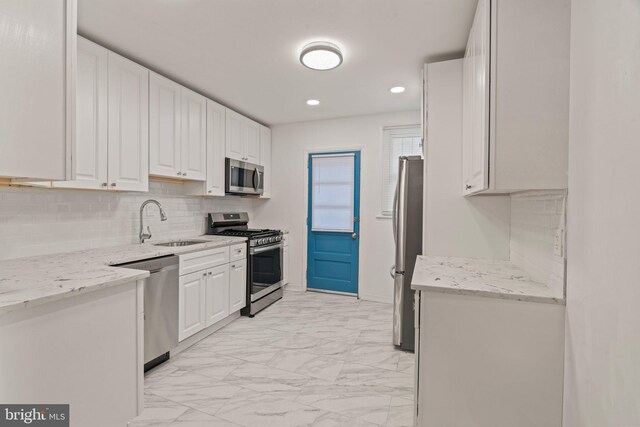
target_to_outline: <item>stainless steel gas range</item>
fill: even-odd
[[[238,213],[209,213],[207,234],[218,235],[246,237],[248,246],[247,285],[247,303],[241,314],[251,317],[273,303],[282,298],[283,294],[282,286],[283,280],[283,247],[282,234],[281,230],[261,229],[252,229],[248,227],[249,218],[246,212]]]

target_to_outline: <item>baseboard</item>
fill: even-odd
[[[366,301],[378,302],[381,303],[392,304],[393,300],[390,298],[377,295],[369,294],[359,294],[359,299]]]
[[[302,285],[289,283],[282,288],[287,291],[302,292],[306,291],[305,287]]]

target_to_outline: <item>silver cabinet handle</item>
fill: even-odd
[[[352,235],[352,239],[357,239],[358,235],[357,233],[353,233]]]

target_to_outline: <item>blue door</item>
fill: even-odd
[[[360,151],[350,152],[315,153],[309,155],[308,164],[308,244],[307,269],[307,288],[312,289],[358,295],[359,226],[360,210],[359,204],[360,182]]]

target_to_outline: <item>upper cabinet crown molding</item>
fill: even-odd
[[[0,140],[2,144],[2,154],[0,158],[0,177],[54,180],[74,179],[74,172],[71,160],[73,156],[75,127],[75,86],[77,19],[77,0],[3,0],[0,4],[0,15],[12,18],[4,20],[0,48],[3,63],[12,67],[4,67],[0,84],[0,91],[5,102],[0,103]],[[24,37],[25,28],[37,36]]]
[[[462,191],[464,195],[483,193],[506,193],[536,189],[565,189],[567,185],[569,118],[569,76],[570,0],[537,0],[531,1],[479,0],[465,55],[463,77],[463,174]]]

